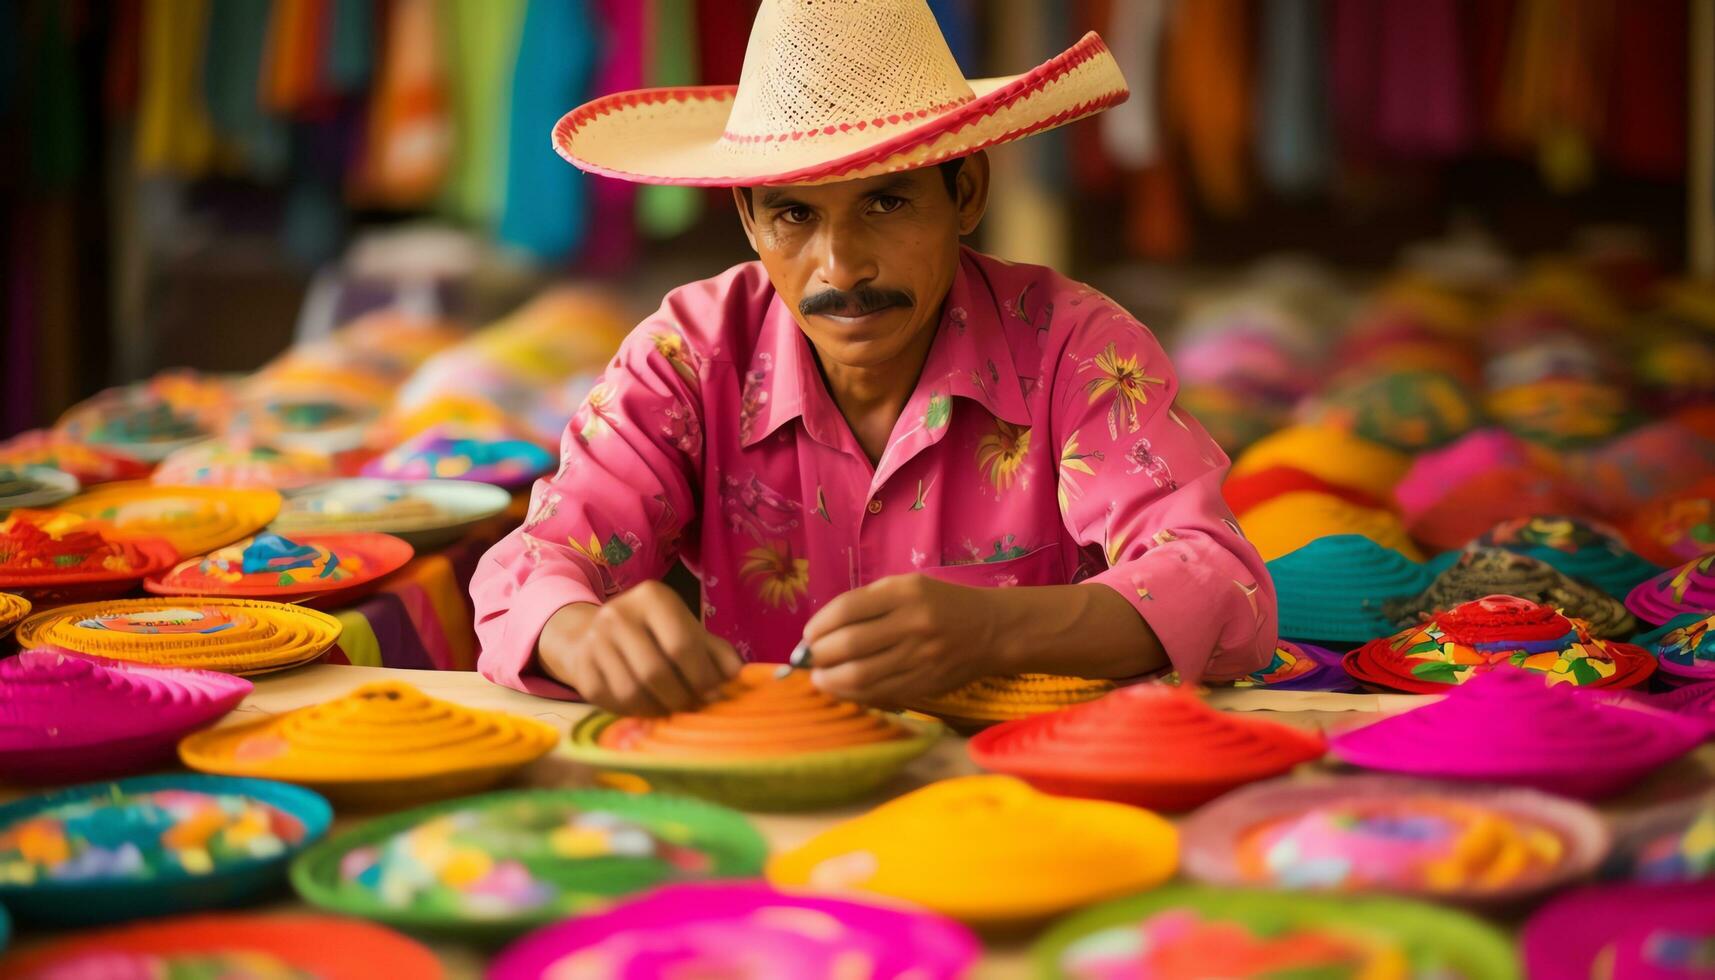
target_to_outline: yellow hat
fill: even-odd
[[[1294,425],[1280,430],[1256,442],[1234,462],[1229,475],[1240,476],[1274,466],[1289,466],[1312,474],[1328,482],[1361,490],[1378,499],[1390,499],[1393,487],[1404,477],[1412,461],[1408,455],[1332,426]]]
[[[1358,506],[1333,495],[1312,491],[1295,491],[1272,498],[1246,511],[1240,519],[1241,528],[1265,561],[1271,561],[1321,538],[1337,535],[1361,535],[1383,546],[1397,551],[1414,561],[1423,561],[1423,556],[1411,539],[1401,519],[1389,511]]]
[[[799,848],[775,856],[767,867],[767,879],[780,886],[805,886],[821,891],[860,891],[908,901],[974,924],[1006,927],[1033,922],[1097,900],[1155,886],[1171,876],[1177,865],[1178,835],[1170,823],[1150,811],[1121,804],[1046,795],[1010,776],[970,776],[932,784],[827,830]]]

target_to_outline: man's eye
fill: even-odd
[[[874,210],[879,213],[890,213],[897,210],[907,202],[902,198],[889,195],[883,195],[875,198],[872,205]]]
[[[783,210],[778,214],[781,219],[790,224],[803,224],[809,221],[812,216],[809,208],[802,206],[794,206]]]

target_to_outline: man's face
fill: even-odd
[[[958,261],[959,236],[974,230],[986,203],[987,159],[980,152],[963,163],[952,195],[939,168],[932,167],[864,179],[826,184],[765,186],[735,191],[740,218],[777,292],[823,358],[848,367],[880,367],[891,363],[937,322],[941,303],[950,287]]]

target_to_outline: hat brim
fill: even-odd
[[[973,99],[868,121],[759,136],[732,137],[724,132],[737,86],[713,86],[641,89],[604,96],[566,113],[552,130],[553,148],[568,161],[586,172],[640,183],[697,186],[743,186],[816,183],[854,179],[927,166],[1059,126],[1123,102],[1130,93],[1107,45],[1092,31],[1063,53],[1022,75],[970,81]]]

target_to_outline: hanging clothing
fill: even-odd
[[[458,218],[487,225],[498,219],[504,189],[506,124],[512,76],[527,0],[486,0],[478,5],[460,0],[438,0],[444,30],[442,40],[447,69],[447,89],[452,120],[451,169],[441,196],[441,207]]]
[[[1103,149],[1116,166],[1126,170],[1137,170],[1152,163],[1160,151],[1159,121],[1158,117],[1160,60],[1163,33],[1173,0],[1113,0],[1105,37],[1130,89],[1130,96],[1125,102],[1111,108],[1098,117]]]
[[[260,92],[262,104],[273,112],[286,115],[304,114],[324,101],[329,93],[323,91],[321,67],[325,60],[324,49],[329,33],[330,0],[274,0],[269,23]]]
[[[579,255],[580,264],[596,274],[621,273],[633,267],[637,245],[635,216],[638,186],[628,181],[603,179],[591,182],[590,198],[592,210],[589,237]],[[598,51],[597,67],[591,85],[590,97],[643,87],[648,5],[632,0],[594,0],[604,42]]]
[[[371,95],[368,140],[358,189],[361,196],[396,208],[421,207],[433,201],[451,167],[452,132],[441,40],[441,25],[436,0],[391,0],[380,67]]]
[[[210,12],[210,0],[152,0],[143,7],[143,47],[140,65],[140,103],[137,143],[137,164],[146,172],[167,172],[183,177],[198,177],[207,172],[215,153],[215,141],[203,99],[202,58]]]
[[[1608,91],[1604,153],[1617,169],[1635,176],[1665,180],[1681,180],[1686,172],[1687,119],[1687,62],[1688,10],[1682,2],[1630,3],[1619,8],[1613,45],[1614,55]]]
[[[1167,99],[1175,105],[1174,126],[1182,133],[1193,180],[1205,205],[1214,213],[1230,217],[1244,210],[1249,198],[1247,163],[1253,114],[1250,107],[1251,79],[1245,0],[1197,0],[1176,5],[1167,43]]]
[[[1459,13],[1460,0],[1412,0],[1408,3],[1378,4],[1379,20],[1376,136],[1382,147],[1395,156],[1444,158],[1466,152],[1472,143],[1473,127],[1465,85],[1468,71],[1463,57]]]
[[[1258,92],[1255,123],[1258,135],[1258,170],[1265,184],[1278,193],[1293,195],[1309,192],[1323,185],[1329,177],[1330,164],[1326,109],[1328,96],[1324,72],[1324,0],[1260,0]]]
[[[588,178],[552,152],[547,136],[560,116],[586,100],[597,47],[588,0],[528,0],[512,81],[505,154],[505,191],[498,237],[542,259],[565,258],[583,243],[592,216],[587,211]]]
[[[1614,11],[1613,0],[1518,0],[1500,100],[1497,106],[1497,127],[1502,138],[1515,145],[1534,147],[1545,182],[1554,190],[1568,192],[1587,186],[1594,177],[1593,145],[1602,131]]]
[[[646,85],[653,87],[683,87],[697,84],[694,0],[652,0],[647,9],[646,37],[655,39],[645,69]],[[653,238],[670,238],[682,233],[694,224],[701,212],[705,196],[692,186],[648,185],[638,190],[637,223],[643,234]]]
[[[207,43],[203,52],[203,94],[212,124],[221,141],[231,148],[235,167],[245,173],[268,181],[284,176],[288,149],[286,126],[282,119],[265,111],[258,97],[267,40],[269,0],[219,0],[211,9]]]

